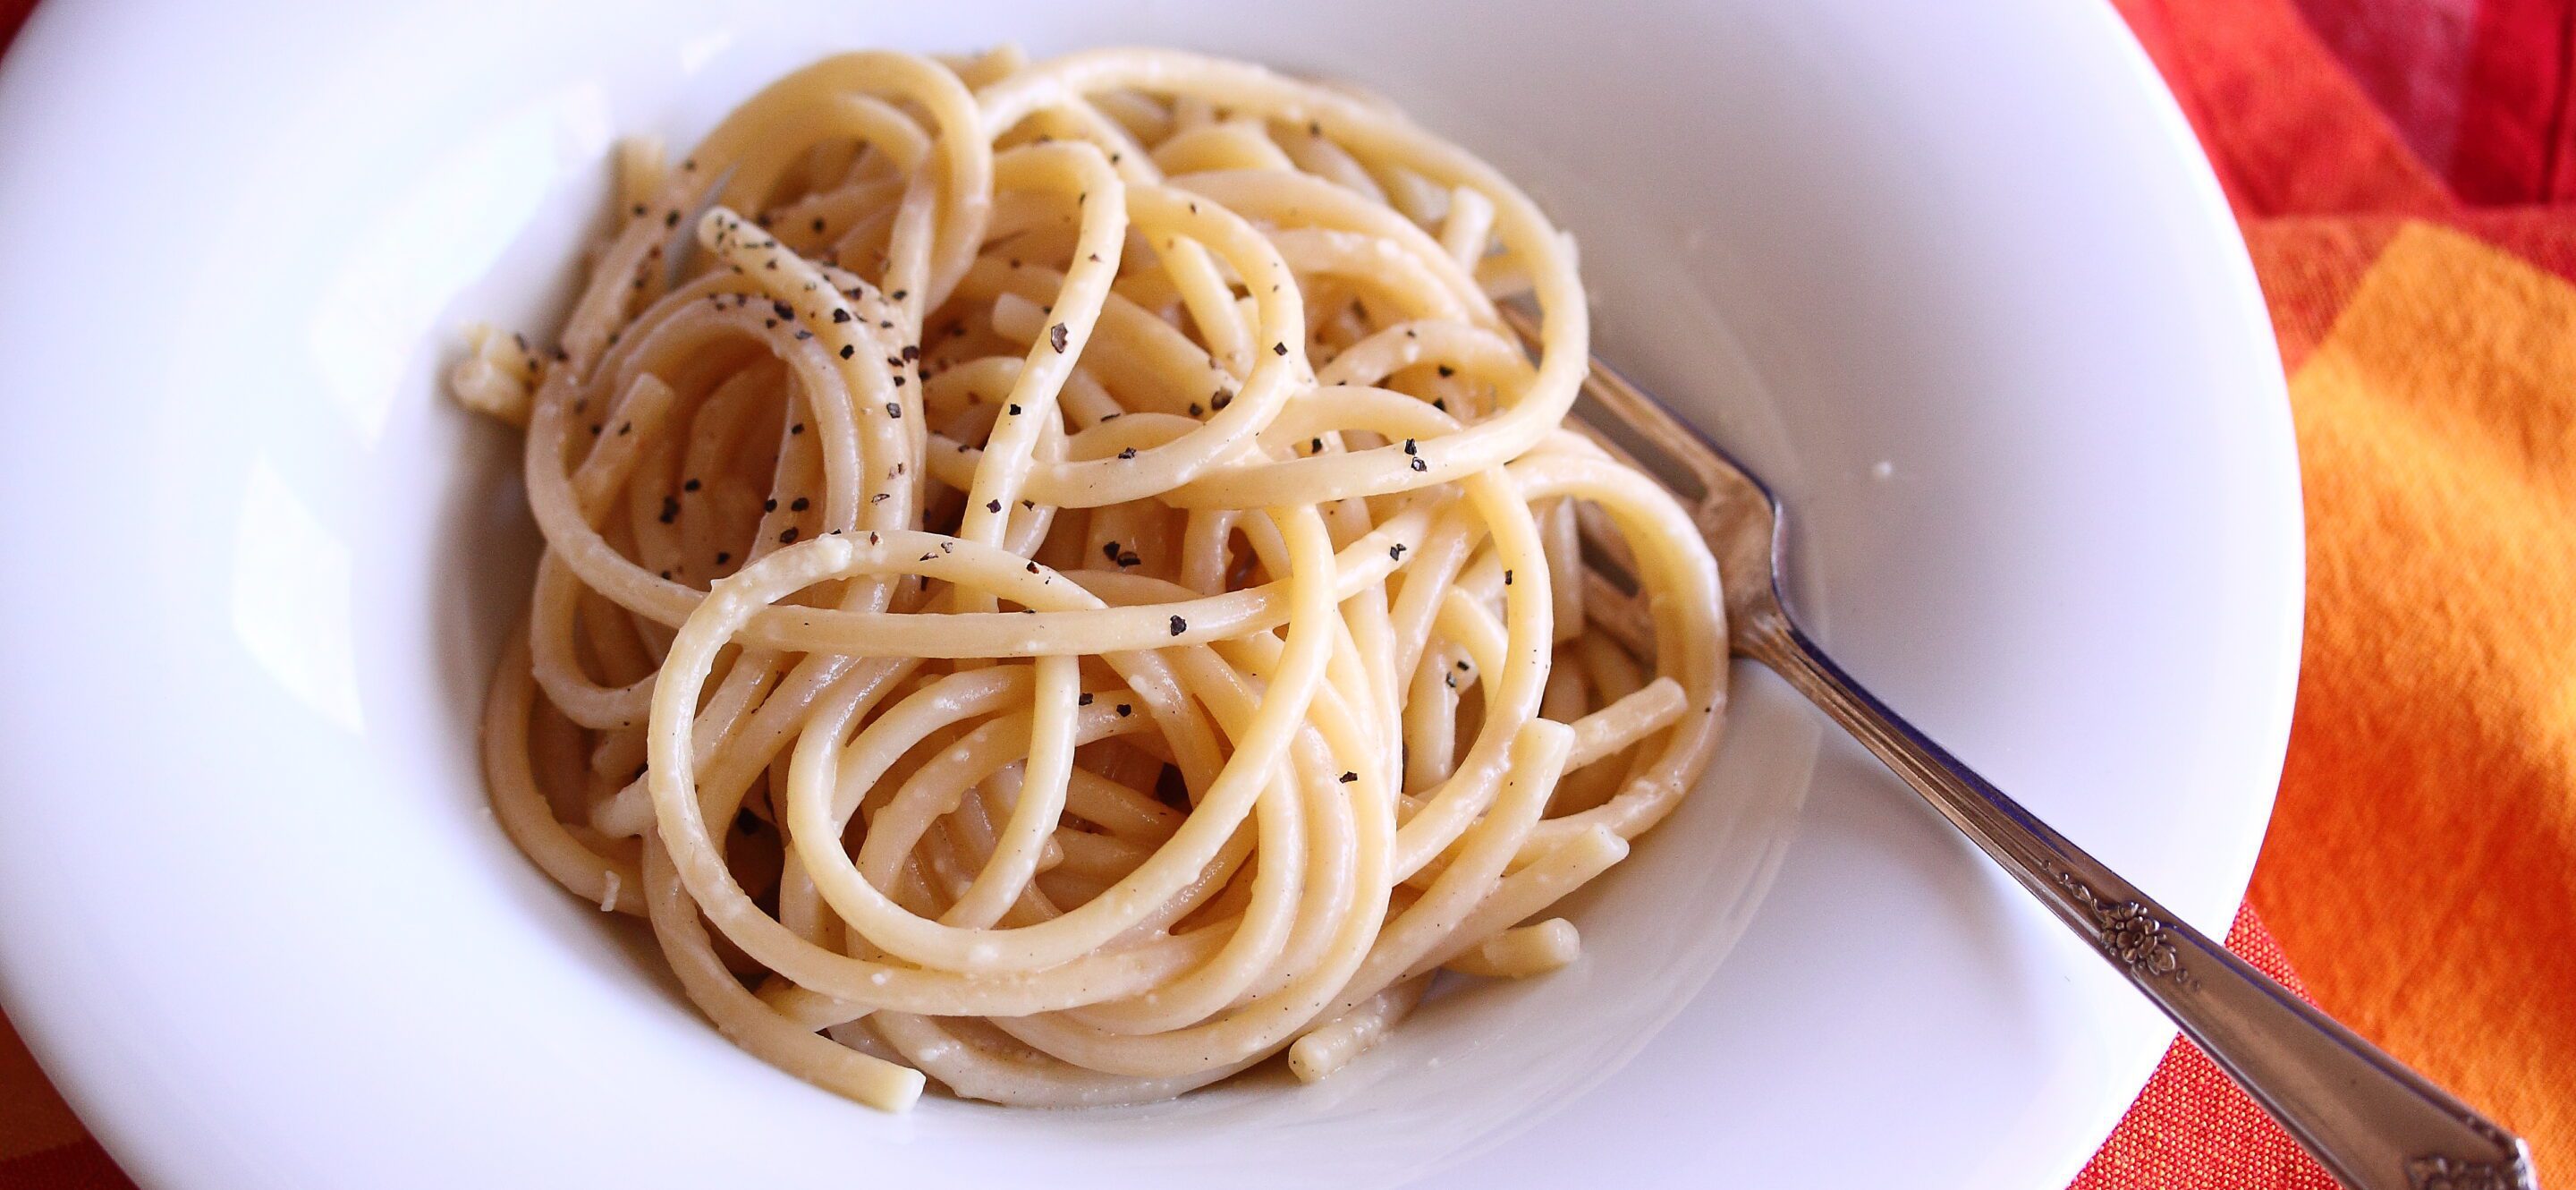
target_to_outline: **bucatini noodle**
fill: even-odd
[[[1576,958],[1578,932],[1549,906],[1609,868],[1692,787],[1714,747],[1725,698],[1716,568],[1687,517],[1655,483],[1562,426],[1587,363],[1587,311],[1570,241],[1501,175],[1373,99],[1236,62],[1152,49],[1088,52],[1033,66],[1009,49],[962,61],[872,51],[832,57],[772,83],[676,162],[641,141],[621,149],[617,221],[552,346],[480,329],[452,385],[464,404],[526,427],[525,488],[546,543],[525,621],[497,669],[483,734],[491,798],[508,834],[553,879],[603,910],[644,916],[689,998],[735,1043],[801,1078],[883,1109],[911,1104],[929,1076],[959,1096],[1048,1107],[1159,1100],[1282,1054],[1299,1079],[1323,1078],[1387,1035],[1442,968],[1482,977],[1532,977]],[[1536,362],[1497,316],[1497,300],[1528,300],[1540,315]],[[1623,582],[1587,573],[1585,523],[1607,527]]]

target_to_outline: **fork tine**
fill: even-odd
[[[1677,497],[1716,556],[1722,580],[1730,645],[1741,652],[1757,642],[1752,638],[1783,623],[1775,584],[1780,564],[1775,552],[1782,534],[1780,505],[1766,486],[1709,438],[1594,356],[1580,390],[1590,406],[1580,414],[1590,424],[1577,427],[1585,437],[1659,481]],[[1538,343],[1535,323],[1527,312],[1506,305],[1500,313],[1527,346]],[[1615,441],[1604,427],[1616,427],[1628,440]],[[1640,448],[1661,456],[1660,460],[1639,458]]]
[[[1598,570],[1587,566],[1582,573],[1585,592],[1584,603],[1588,622],[1603,629],[1634,657],[1650,659],[1655,656],[1655,635],[1652,616],[1643,599],[1636,594],[1620,588]]]
[[[1581,389],[1615,421],[1655,448],[1669,466],[1661,469],[1641,463],[1632,451],[1588,426],[1579,428],[1625,463],[1651,473],[1677,469],[1695,482],[1699,495],[1696,503],[1703,506],[1728,487],[1730,461],[1723,458],[1708,439],[1594,355]],[[1530,316],[1520,309],[1505,306],[1500,313],[1526,345],[1538,343],[1538,328]]]

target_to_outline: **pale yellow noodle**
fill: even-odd
[[[684,991],[730,1039],[795,1075],[872,1105],[901,1110],[929,1079],[960,1095],[1049,1107],[1165,1099],[1282,1054],[1301,1080],[1328,1076],[1389,1036],[1440,969],[1529,978],[1579,960],[1577,930],[1548,907],[1607,869],[1696,782],[1714,747],[1727,689],[1715,566],[1681,508],[1651,481],[1560,428],[1586,365],[1589,324],[1569,240],[1498,173],[1377,102],[1240,63],[1152,49],[1099,51],[1033,64],[1009,48],[966,59],[846,53],[787,76],[744,103],[683,158],[641,141],[619,155],[619,221],[552,346],[479,327],[453,381],[460,402],[528,429],[523,478],[547,551],[493,684],[484,730],[486,776],[499,822],[538,867],[588,903],[646,917]],[[1499,320],[1495,292],[1527,292],[1540,318],[1535,359]],[[1614,558],[1636,598],[1585,569],[1585,556]]]

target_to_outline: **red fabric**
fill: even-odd
[[[35,0],[0,0],[0,51],[5,51],[26,19],[33,11]]]
[[[133,1184],[94,1140],[84,1140],[0,1162],[0,1190],[137,1190]]]
[[[2558,122],[2564,99],[2569,0],[2487,0],[2479,12],[2464,86],[2459,137],[2449,176],[2456,193],[2470,202],[2491,204],[2545,201],[2551,197]]]
[[[2571,47],[2576,47],[2576,0],[2298,0],[2310,24],[2322,34],[2335,56],[2415,151],[2463,202],[2480,206],[2556,202],[2576,188],[2576,158],[2570,158],[2576,123],[2570,120]]]
[[[2288,0],[2123,0],[2119,5],[2140,40],[2166,72],[2166,80],[2194,125],[2240,218],[2260,218],[2368,210],[2394,214],[2433,214],[2455,208],[2451,196]],[[2416,0],[2347,0],[2356,4],[2391,7]]]

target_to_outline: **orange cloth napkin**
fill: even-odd
[[[2542,1172],[2576,1169],[2576,708],[2576,210],[2554,205],[2576,187],[2576,0],[2117,0],[2189,113],[2244,225],[2289,368],[2306,488],[2310,582],[2306,653],[2290,753],[2270,839],[2228,945],[2531,1139]],[[2334,1183],[2198,1051],[2178,1041],[2135,1106],[2078,1179],[2075,1190],[2328,1190]],[[0,1020],[0,1189],[130,1186],[67,1110]],[[1,47],[33,0],[0,0]]]
[[[2318,1004],[2529,1138],[2542,1174],[2576,1170],[2576,757],[2576,209],[2557,205],[2576,185],[2576,0],[2123,0],[2122,6],[2190,115],[2243,222],[2290,373],[2308,517],[2309,608],[2302,678],[2285,778],[2249,899]]]

